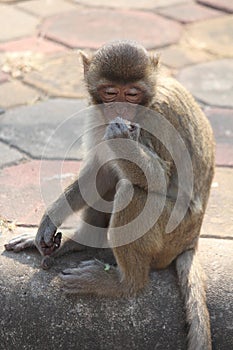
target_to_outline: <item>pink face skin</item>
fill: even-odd
[[[135,104],[140,104],[143,98],[143,92],[140,87],[135,84],[120,85],[116,84],[104,84],[100,86],[98,90],[100,98],[102,99],[103,103],[114,102],[127,102]]]

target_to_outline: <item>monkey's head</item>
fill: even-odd
[[[126,102],[148,106],[155,93],[156,78],[158,67],[158,57],[149,55],[145,48],[137,43],[129,41],[115,41],[105,45],[98,50],[93,57],[89,57],[85,54],[81,52],[81,56],[83,61],[85,81],[87,85],[88,91],[94,104],[113,102]]]

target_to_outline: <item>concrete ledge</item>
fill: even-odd
[[[181,350],[186,349],[186,338],[185,319],[174,267],[165,271],[153,272],[151,276],[151,282],[146,291],[137,298],[128,300],[108,300],[89,297],[72,297],[64,295],[61,291],[57,274],[63,269],[70,266],[75,266],[80,260],[89,259],[92,253],[99,259],[106,255],[102,250],[68,255],[62,258],[57,259],[56,265],[49,271],[40,270],[40,258],[38,253],[30,251],[17,254],[4,251],[3,244],[11,238],[9,234],[4,234],[0,239],[0,335],[0,349],[9,350],[36,350],[47,349],[51,350],[64,349],[74,350],[83,349],[99,350],[111,349],[115,350],[128,349],[132,350],[137,349]],[[208,277],[208,301],[211,318],[214,350],[230,350],[233,343],[233,329],[232,325],[233,315],[233,283],[232,279],[233,265],[233,240],[207,239],[202,238],[200,244],[200,256]]]

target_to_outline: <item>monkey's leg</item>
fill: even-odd
[[[206,297],[204,283],[204,274],[194,250],[190,250],[183,253],[177,258],[176,263],[177,272],[179,280],[181,292],[185,301],[186,313],[187,321],[190,327],[188,335],[188,350],[212,350],[211,341],[210,324],[209,315],[206,303]]]
[[[148,280],[150,265],[150,253],[145,249],[141,249],[144,245],[144,237],[134,242],[124,246],[116,247],[113,250],[118,266],[117,268],[108,266],[103,263],[94,260],[82,262],[77,269],[66,269],[61,276],[64,286],[64,291],[68,293],[85,294],[95,294],[101,296],[133,296],[144,287]],[[130,204],[124,209],[119,212],[113,212],[110,222],[110,228],[118,227],[126,225],[143,209],[145,193],[142,189],[135,188],[134,196]],[[114,202],[119,207],[119,201],[122,202],[122,195],[124,196],[127,190],[122,186],[117,191]]]

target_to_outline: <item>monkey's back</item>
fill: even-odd
[[[183,140],[186,146],[192,161],[194,184],[194,196],[199,195],[203,203],[207,201],[214,172],[214,167],[215,159],[213,131],[208,120],[190,93],[178,82],[175,79],[166,77],[160,77],[158,81],[155,99],[153,102],[152,108],[164,116],[175,128]],[[159,147],[155,150],[159,155],[160,157],[174,163],[168,151],[160,144],[156,144],[155,147]]]
[[[214,141],[213,132],[209,122],[189,92],[178,82],[174,79],[160,76],[158,81],[155,99],[151,108],[165,117],[173,125],[180,135],[184,142],[188,150],[191,159],[193,170],[193,193],[189,208],[184,218],[177,228],[172,233],[165,233],[165,228],[175,203],[174,199],[167,198],[166,205],[159,224],[164,223],[163,248],[159,254],[156,254],[156,261],[154,265],[157,268],[165,268],[178,255],[185,250],[196,246],[208,199],[212,180],[214,173],[214,166],[215,160],[214,153]],[[170,154],[160,142],[155,141],[155,150],[161,158],[172,163],[170,186],[177,189],[177,176],[175,164]]]

